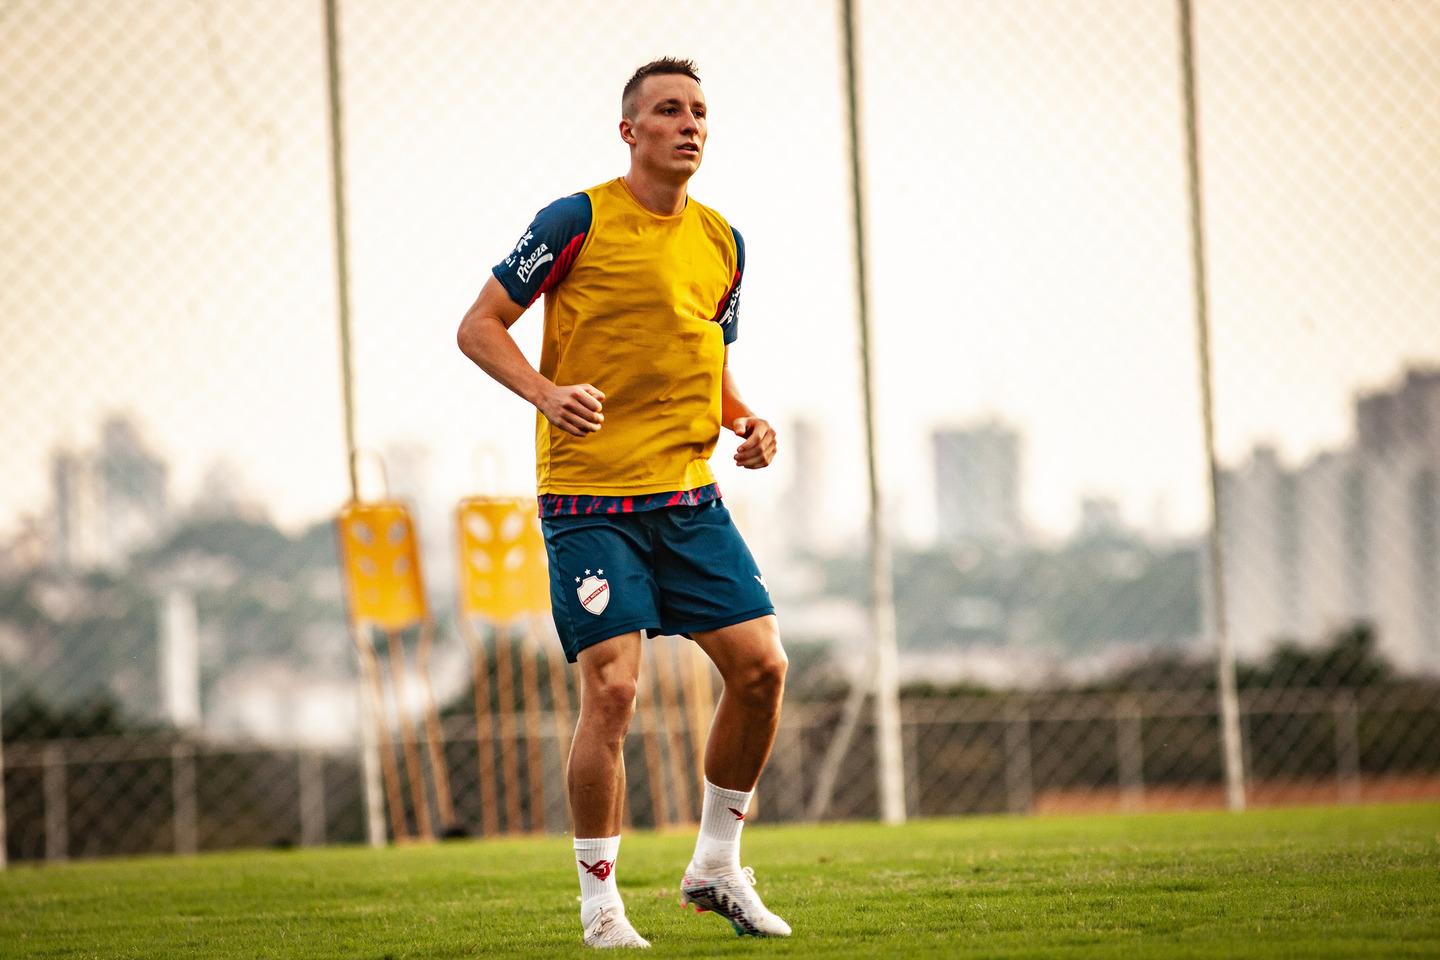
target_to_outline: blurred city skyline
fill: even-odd
[[[47,458],[48,496],[44,509],[29,515],[9,544],[19,550],[18,566],[43,565],[67,569],[120,568],[132,553],[152,547],[177,523],[226,516],[267,524],[278,523],[240,465],[220,459],[207,465],[197,491],[175,493],[168,482],[174,466],[157,452],[143,424],[120,411],[112,411],[94,428],[91,442],[55,447]],[[1014,424],[994,418],[937,426],[930,432],[925,481],[934,494],[934,526],[924,537],[900,539],[907,549],[978,545],[1003,551],[1056,545],[1096,536],[1133,538],[1153,546],[1198,541],[1198,531],[1176,531],[1160,502],[1148,517],[1128,517],[1117,498],[1105,491],[1083,491],[1072,505],[1074,521],[1059,532],[1038,526],[1024,505],[1030,482],[1024,434]],[[1271,444],[1262,440],[1220,471],[1222,504],[1228,511],[1257,470],[1272,484],[1275,476],[1356,469],[1432,471],[1440,464],[1440,366],[1410,368],[1388,387],[1358,394],[1352,404],[1353,429],[1344,441],[1293,461]],[[851,546],[847,532],[838,532],[818,507],[828,499],[821,465],[828,455],[823,423],[800,418],[780,427],[792,443],[777,501],[759,507],[764,529],[755,536],[774,557],[843,552]],[[441,477],[431,468],[436,454],[423,441],[406,440],[372,452],[358,464],[362,491],[405,501],[421,520],[424,550],[448,575],[453,501],[447,497]],[[1285,505],[1269,502],[1243,521],[1227,516],[1228,538],[1271,540],[1264,528],[1287,521]],[[1396,489],[1393,503],[1377,501],[1368,513],[1405,520],[1407,491]],[[1324,512],[1338,522],[1349,507],[1331,503]],[[482,455],[476,464],[482,473],[492,465]],[[308,526],[331,519],[323,515],[306,520]]]
[[[32,595],[45,611],[85,611],[84,593],[119,584],[134,607],[122,618],[113,604],[101,629],[135,646],[138,653],[111,652],[127,665],[105,686],[127,710],[144,716],[157,709],[147,662],[178,663],[189,680],[172,699],[198,724],[200,675],[208,677],[206,715],[216,731],[343,741],[353,720],[349,701],[335,714],[336,672],[346,663],[333,532],[322,519],[296,537],[274,530],[235,472],[211,471],[209,497],[192,504],[169,495],[167,463],[148,448],[142,430],[123,416],[110,416],[93,447],[56,451],[51,463],[55,514],[0,556],[0,575],[15,584],[0,621],[0,655],[33,677],[34,658],[60,676],[81,676],[94,651],[73,635],[88,628],[59,616],[50,630],[24,620],[35,612],[18,599]],[[1003,423],[989,421],[932,435],[939,530],[933,544],[897,543],[896,568],[902,675],[907,682],[972,681],[1024,686],[1040,677],[1082,679],[1163,654],[1205,655],[1211,637],[1203,610],[1203,541],[1128,523],[1113,498],[1089,497],[1080,504],[1081,522],[1057,543],[1029,525],[1018,496],[1025,477],[1020,434]],[[1400,384],[1357,400],[1355,441],[1291,466],[1265,445],[1221,475],[1227,625],[1241,659],[1255,665],[1296,644],[1312,651],[1349,631],[1362,630],[1373,653],[1403,671],[1433,672],[1440,664],[1440,551],[1440,373],[1440,369],[1410,370]],[[753,517],[752,538],[793,643],[844,658],[867,647],[862,555],[835,540],[815,486],[820,470],[795,470],[776,515]],[[418,443],[389,451],[392,488],[415,509],[426,592],[436,612],[453,609],[455,575],[454,515],[426,471],[427,450]],[[441,691],[458,696],[468,673],[455,662],[460,646],[442,642]],[[794,428],[798,464],[822,455],[812,422]],[[56,687],[56,696],[82,696],[95,690],[84,685]],[[164,613],[152,626],[142,611],[152,603]],[[279,710],[288,697],[308,707]]]
[[[0,534],[47,509],[49,452],[93,443],[94,425],[113,410],[133,415],[172,470],[177,496],[192,499],[213,462],[231,461],[272,517],[290,528],[332,514],[345,497],[320,17],[285,4],[137,3],[119,20],[99,6],[5,5],[0,153],[5,165],[0,383],[6,468],[0,475]],[[1085,497],[1113,497],[1127,521],[1194,533],[1206,517],[1187,227],[1175,8],[1136,0],[1080,6],[1036,1],[998,6],[917,4],[898,17],[860,5],[881,465],[902,536],[923,543],[937,529],[928,446],[935,427],[1000,420],[1024,436],[1026,522],[1052,538],[1072,530]],[[711,141],[693,192],[740,227],[750,251],[735,366],[746,397],[781,428],[802,419],[820,425],[823,510],[839,535],[859,536],[865,505],[835,5],[749,3],[637,6],[606,44],[589,42],[602,11],[536,4],[523,13],[432,2],[389,11],[341,3],[359,445],[371,450],[423,444],[439,495],[531,491],[532,412],[459,356],[452,330],[488,272],[543,203],[624,171],[626,157],[613,130],[619,86],[636,64],[664,52],[696,57],[712,109]],[[1407,367],[1440,361],[1440,123],[1440,9],[1432,4],[1198,4],[1196,45],[1221,457],[1235,465],[1255,443],[1272,442],[1290,463],[1347,441],[1354,395],[1394,385]],[[728,498],[774,510],[790,480],[784,436],[774,469],[737,475],[723,441],[714,458]],[[538,309],[515,328],[532,359],[539,341]],[[493,42],[497,27],[525,31],[526,45]]]

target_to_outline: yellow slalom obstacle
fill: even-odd
[[[400,797],[399,775],[389,734],[379,662],[370,639],[372,630],[382,633],[387,639],[391,681],[418,835],[427,839],[434,837],[418,742],[413,725],[407,719],[406,670],[401,631],[419,627],[417,669],[421,684],[430,763],[443,830],[450,831],[456,827],[453,801],[444,754],[442,732],[429,675],[429,662],[434,633],[421,573],[418,536],[406,505],[397,501],[351,502],[343,507],[336,521],[342,569],[352,628],[363,671],[377,706],[376,720],[387,799],[394,836],[401,841],[411,838]]]
[[[523,616],[547,613],[550,609],[547,564],[535,500],[531,498],[469,497],[460,502],[457,512],[461,612],[467,617],[480,618],[493,623],[506,623]]]
[[[414,526],[404,503],[379,501],[368,503],[351,502],[342,509],[338,521],[342,559],[353,620],[387,631],[404,630],[428,619],[428,612],[421,577]]]
[[[491,723],[488,660],[484,636],[477,623],[489,623],[495,635],[496,693],[498,713],[499,769],[503,771],[505,832],[512,833],[522,830],[518,742],[515,720],[514,632],[520,628],[520,659],[530,831],[545,830],[539,682],[535,656],[546,656],[558,743],[569,733],[569,694],[564,671],[553,644],[537,644],[535,620],[549,612],[548,566],[534,498],[524,497],[477,497],[463,499],[456,510],[458,598],[461,628],[472,651],[475,682],[475,706],[483,832],[498,833],[499,798],[495,780],[495,724]]]

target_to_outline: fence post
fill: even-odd
[[[174,845],[177,854],[194,854],[198,848],[198,812],[194,747],[188,743],[177,743],[172,748],[172,783],[174,815],[173,819]]]
[[[1234,648],[1227,624],[1222,553],[1222,511],[1215,437],[1213,391],[1203,208],[1193,47],[1193,14],[1190,0],[1178,0],[1189,207],[1197,344],[1200,369],[1203,429],[1207,459],[1210,515],[1210,527],[1207,542],[1209,587],[1207,600],[1212,604],[1212,621],[1216,640],[1217,676],[1222,755],[1228,808],[1235,812],[1246,806],[1245,765],[1242,753]]]
[[[1033,801],[1032,767],[1030,748],[1030,718],[1027,704],[1018,699],[1012,699],[1006,703],[1005,716],[1005,734],[1006,780],[1008,807],[1011,813],[1030,813]]]
[[[0,871],[6,870],[8,861],[7,852],[8,848],[4,783],[4,773],[5,769],[3,747],[3,694],[0,694]],[[3,690],[3,676],[0,676],[0,690]]]
[[[1360,801],[1362,786],[1360,776],[1360,750],[1358,730],[1358,704],[1353,692],[1345,691],[1337,695],[1332,706],[1335,730],[1337,791],[1340,802],[1355,803]]]
[[[1140,809],[1144,802],[1142,712],[1138,700],[1132,697],[1124,697],[1116,703],[1117,747],[1118,775],[1122,808],[1128,810]]]
[[[356,626],[351,628],[355,630],[357,656],[360,670],[358,697],[359,717],[359,744],[362,776],[360,786],[365,811],[367,843],[371,848],[378,849],[386,845],[385,816],[388,808],[393,834],[398,843],[408,833],[399,796],[398,771],[394,769],[395,759],[384,720],[383,688],[380,681],[378,664],[368,641]]]
[[[1239,734],[1241,757],[1244,770],[1252,773],[1255,768],[1253,750],[1254,737],[1252,728],[1254,724],[1255,712],[1252,704],[1252,711],[1246,712],[1242,703],[1237,709],[1239,710],[1237,724]],[[1247,784],[1247,803],[1251,784]]]
[[[52,743],[45,746],[42,756],[46,861],[58,862],[68,860],[68,830],[67,771],[63,749],[60,745]]]
[[[324,784],[323,755],[318,751],[312,748],[299,750],[297,757],[298,764],[301,846],[323,846],[326,838],[326,808]]]
[[[920,783],[921,725],[917,722],[905,724],[903,706],[901,710],[902,760],[907,807],[920,816],[919,804],[922,795]]]
[[[906,813],[899,699],[898,658],[891,549],[878,465],[867,271],[866,211],[861,149],[857,14],[853,0],[841,0],[841,9],[854,239],[856,311],[860,344],[865,447],[869,497],[870,604],[875,660],[874,676],[868,680],[874,684],[877,781],[881,819],[888,824],[903,824]]]

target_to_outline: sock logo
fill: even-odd
[[[728,807],[727,809],[735,816],[736,820],[741,821],[745,821],[745,814],[736,808]]]
[[[577,860],[581,867],[588,873],[594,876],[601,881],[607,880],[613,869],[614,862],[607,860],[598,860],[593,864],[588,864],[582,860]]]

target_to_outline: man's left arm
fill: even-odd
[[[740,396],[737,384],[728,364],[728,343],[725,350],[725,363],[722,373],[722,422],[743,440],[734,453],[734,459],[737,465],[749,469],[759,469],[769,465],[775,457],[777,448],[775,431],[767,420],[756,416]]]

